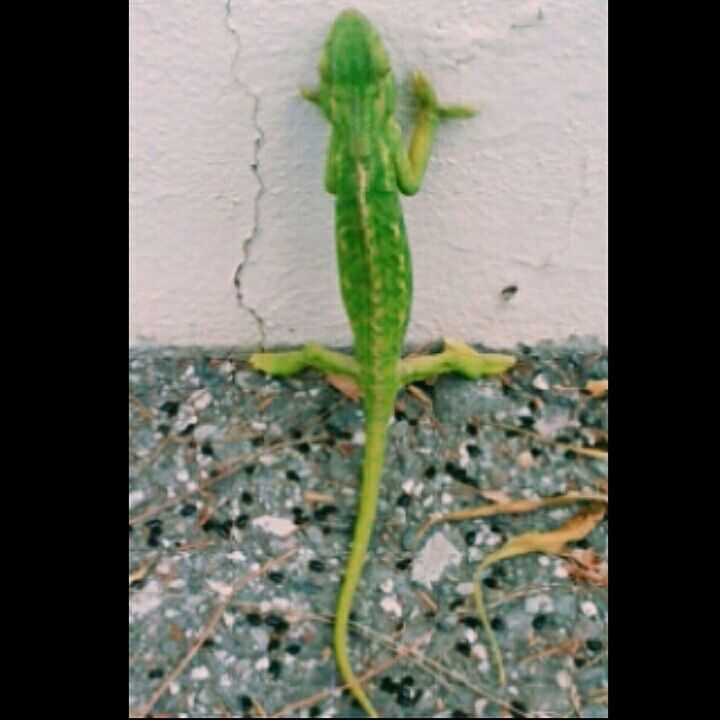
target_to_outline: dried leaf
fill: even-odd
[[[311,490],[307,490],[304,494],[304,498],[308,503],[315,504],[323,504],[330,505],[334,503],[335,499],[332,495],[316,492]]]
[[[566,561],[566,566],[569,574],[572,578],[577,579],[584,580],[600,587],[607,587],[608,583],[608,566],[601,556],[591,549],[574,548],[573,550],[560,554]]]
[[[584,387],[584,391],[592,397],[600,397],[608,393],[608,379],[603,379],[601,380],[589,380]]]
[[[150,570],[156,562],[156,558],[152,558],[141,564],[134,570],[129,574],[129,584],[131,585],[135,582],[139,582],[145,578]]]
[[[491,500],[493,504],[472,508],[467,508],[442,515],[431,516],[420,525],[413,541],[413,548],[420,538],[431,526],[441,522],[449,522],[472,519],[479,517],[488,517],[503,514],[520,514],[544,508],[562,506],[579,502],[591,502],[604,504],[608,502],[607,496],[597,493],[568,492],[564,495],[544,498],[515,500],[505,499],[498,501],[492,499],[504,495],[500,491],[485,490],[480,493]]]
[[[425,611],[433,614],[437,613],[439,608],[437,604],[428,593],[423,590],[418,588],[415,591],[425,609]]]
[[[508,503],[513,501],[505,492],[497,490],[481,490],[480,493],[484,498],[494,503]]]
[[[478,616],[489,639],[491,650],[498,673],[498,682],[503,687],[506,682],[505,670],[498,645],[485,610],[480,583],[480,576],[483,570],[499,561],[524,554],[537,553],[560,554],[566,543],[583,539],[601,520],[605,512],[605,501],[601,502],[593,502],[588,509],[577,514],[557,529],[543,532],[531,531],[511,538],[496,551],[487,555],[477,568],[473,577],[473,592]]]
[[[259,401],[256,405],[256,412],[260,413],[267,409],[274,401],[278,395],[269,395],[259,400]]]
[[[361,397],[361,392],[357,382],[345,376],[329,373],[326,376],[326,381],[337,390],[345,397],[353,402],[358,402]]]
[[[185,639],[185,635],[183,631],[180,627],[175,624],[171,624],[169,632],[171,639],[178,643],[183,643]]]
[[[433,412],[433,403],[431,398],[422,390],[418,387],[414,385],[408,385],[406,388],[407,393],[416,399],[431,413]]]

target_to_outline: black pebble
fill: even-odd
[[[476,531],[471,530],[466,532],[464,538],[467,545],[470,546],[474,545],[477,535]]]
[[[153,534],[147,539],[147,545],[150,547],[157,547],[161,544],[157,536]]]
[[[208,442],[206,442],[201,445],[201,453],[206,456],[214,457],[214,451],[211,444]]]
[[[187,517],[195,514],[198,508],[193,504],[185,504],[181,510],[181,515]]]
[[[179,434],[180,436],[185,437],[191,435],[194,430],[196,426],[196,423],[191,423],[182,430]]]
[[[267,650],[268,652],[272,652],[276,650],[280,647],[280,642],[279,638],[271,637],[269,641],[267,646]]]
[[[473,436],[477,436],[478,432],[478,430],[477,426],[471,423],[468,423],[465,429],[468,434]]]
[[[252,700],[249,696],[245,695],[241,695],[238,699],[239,704],[242,710],[246,711],[250,710],[253,706]]]
[[[287,470],[286,473],[286,477],[287,479],[295,482],[299,482],[300,478],[298,474],[293,470]]]
[[[160,423],[157,428],[157,429],[162,435],[167,436],[170,431],[170,426],[165,423]]]
[[[234,523],[236,527],[241,528],[246,527],[249,521],[250,516],[246,514],[239,514],[235,519]]]
[[[293,428],[290,432],[290,437],[295,440],[301,438],[303,434],[301,430],[297,428]]]
[[[396,410],[395,413],[395,417],[396,421],[406,420],[408,418],[407,417],[406,413],[400,410]]]
[[[318,520],[325,520],[329,515],[334,514],[338,512],[338,508],[333,505],[324,505],[317,509],[313,513],[313,517]]]
[[[273,658],[270,663],[268,670],[269,674],[271,674],[276,681],[281,674],[282,666],[279,660]]]
[[[281,584],[284,579],[284,574],[279,571],[272,571],[268,573],[268,578],[273,582],[277,584]]]
[[[491,588],[497,588],[499,584],[498,583],[497,579],[493,577],[487,577],[483,579],[483,583],[486,587]]]
[[[574,659],[574,663],[577,668],[579,668],[583,667],[586,663],[586,659],[580,656],[576,656]]]
[[[468,640],[463,640],[456,643],[455,648],[456,650],[466,657],[470,657],[471,651],[471,646]]]
[[[217,644],[215,642],[212,638],[208,638],[202,643],[202,647],[208,648],[213,647]]]
[[[252,475],[256,469],[256,465],[254,464],[246,464],[243,469],[248,475]]]
[[[155,668],[151,670],[147,673],[148,679],[157,679],[163,677],[165,671],[161,668]]]
[[[511,708],[510,713],[512,717],[523,717],[518,713],[527,713],[527,706],[522,702],[518,700],[511,701]]]
[[[310,717],[317,717],[321,714],[321,710],[319,706],[318,705],[314,705],[309,708],[309,713]]]
[[[414,678],[409,675],[405,675],[401,680],[401,685],[408,686],[413,686],[414,684]]]
[[[451,717],[454,718],[464,718],[473,717],[461,710],[457,709],[452,712]]]
[[[297,445],[297,447],[298,451],[304,454],[305,454],[309,453],[310,449],[310,444],[306,442],[303,442]]]
[[[473,444],[468,444],[466,447],[468,453],[470,457],[475,458],[482,454],[481,449],[477,445]]]
[[[405,570],[410,566],[412,562],[412,558],[404,558],[396,563],[396,568],[401,571]]]
[[[292,655],[298,655],[301,651],[301,646],[297,644],[291,644],[286,647],[286,652],[287,652]]]
[[[381,691],[388,693],[395,694],[399,689],[399,685],[391,678],[386,676],[381,680],[380,687]]]
[[[163,524],[161,520],[157,519],[151,519],[146,522],[145,525],[147,527],[151,534],[155,534],[158,535],[162,533]]]
[[[548,617],[542,613],[535,616],[532,621],[532,625],[534,629],[539,630],[546,626]]]
[[[474,616],[469,615],[462,618],[460,622],[461,622],[466,626],[474,629],[480,627],[481,623],[479,619]]]
[[[397,506],[405,508],[409,506],[412,501],[412,496],[408,494],[404,493],[400,495],[397,501]]]
[[[602,649],[603,645],[601,641],[596,639],[588,639],[585,644],[588,650],[592,652],[598,652]]]
[[[129,526],[129,534],[132,534],[133,530],[133,527],[131,523]]]
[[[318,559],[311,559],[308,564],[310,569],[315,572],[322,572],[325,570],[325,566],[324,562]]]
[[[465,599],[461,597],[452,601],[449,605],[449,610],[453,610],[461,606],[465,603]]]
[[[167,401],[160,406],[160,410],[170,416],[176,415],[179,408],[179,403],[175,401]]]
[[[262,618],[259,614],[255,613],[251,613],[246,615],[246,619],[248,623],[252,626],[258,626],[262,624]]]
[[[505,624],[501,617],[494,617],[491,621],[491,627],[494,631],[499,632],[505,630]]]
[[[262,446],[264,443],[264,436],[260,435],[253,438],[252,438],[251,442],[252,446],[257,448],[258,447]]]
[[[434,466],[430,466],[425,470],[424,475],[425,478],[430,479],[434,478],[436,474],[436,467]]]
[[[265,620],[265,624],[275,629],[280,633],[284,632],[289,629],[290,625],[283,617],[274,613],[270,613]]]
[[[577,457],[577,453],[575,451],[571,450],[566,450],[564,454],[565,459],[572,460],[576,458]]]
[[[408,707],[412,705],[415,699],[415,692],[412,688],[408,686],[403,684],[398,690],[396,696],[397,703],[402,707]]]
[[[521,417],[520,415],[520,421],[523,426],[527,428],[531,427],[535,424],[535,419],[531,416],[526,415],[522,415]]]
[[[245,504],[252,504],[254,500],[253,496],[250,492],[244,491],[241,495],[241,501]]]

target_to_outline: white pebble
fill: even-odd
[[[269,668],[270,661],[268,657],[261,657],[255,664],[255,668],[258,670],[265,670]]]
[[[466,583],[461,583],[456,586],[456,592],[460,595],[467,596],[472,595],[473,591],[473,584],[470,582],[464,582]]]
[[[206,583],[211,590],[216,593],[222,597],[227,597],[232,594],[233,590],[232,585],[226,584],[219,581],[211,580],[206,580]]]
[[[189,474],[187,470],[183,469],[184,470],[179,470],[176,474],[176,479],[180,482],[184,483],[188,481],[189,479]]]
[[[484,712],[488,701],[484,698],[480,698],[475,701],[474,706],[475,717],[484,717]]]
[[[564,579],[569,576],[569,572],[566,566],[562,564],[558,564],[555,568],[553,572],[553,576],[559,579]]]
[[[538,595],[526,598],[525,603],[525,612],[534,615],[541,612],[544,613],[551,613],[554,609],[554,604],[552,599],[550,596],[543,594]]]
[[[541,554],[538,558],[538,563],[543,567],[548,567],[550,564],[550,559],[546,556]]]
[[[581,610],[584,615],[588,617],[593,617],[597,616],[598,612],[596,605],[590,601],[584,601],[581,605]]]
[[[189,401],[196,410],[204,410],[212,401],[212,395],[205,389],[200,389],[190,394]]]
[[[562,670],[557,673],[556,677],[556,681],[559,687],[563,689],[569,689],[572,684],[572,678],[567,670]]]
[[[471,645],[476,642],[478,636],[477,632],[470,628],[466,628],[465,633],[465,637]]]
[[[532,383],[535,388],[541,390],[549,390],[549,385],[547,379],[542,374],[538,374],[534,379]]]
[[[398,618],[402,617],[402,608],[396,597],[385,596],[381,601],[380,604],[384,611],[396,615]]]
[[[388,578],[379,585],[380,589],[385,593],[391,593],[394,588],[394,583],[392,578]]]
[[[441,496],[441,503],[445,505],[449,504],[453,502],[453,496],[447,492],[443,492]]]
[[[194,680],[204,680],[210,678],[210,672],[206,666],[198,666],[200,667],[193,668],[191,672],[191,678]]]
[[[412,574],[411,579],[430,588],[434,582],[440,579],[446,568],[450,565],[459,565],[462,556],[460,552],[445,536],[442,532],[436,532],[429,539],[418,554],[412,566]]]
[[[143,490],[136,490],[129,493],[129,507],[131,508],[144,500],[145,496]]]
[[[260,528],[264,531],[282,538],[288,537],[296,531],[298,527],[293,520],[266,515],[255,518],[251,524]]]

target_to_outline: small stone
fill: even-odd
[[[584,615],[588,617],[593,617],[597,616],[598,612],[596,605],[590,601],[585,601],[581,603],[581,610]]]
[[[201,666],[194,668],[191,672],[191,678],[194,680],[204,680],[210,678],[210,672],[206,666]]]

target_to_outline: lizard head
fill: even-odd
[[[369,130],[384,124],[394,111],[395,87],[388,56],[377,33],[367,19],[357,11],[347,9],[338,16],[329,34],[318,66],[331,122],[341,138],[345,139],[354,157],[364,157],[370,153]]]

